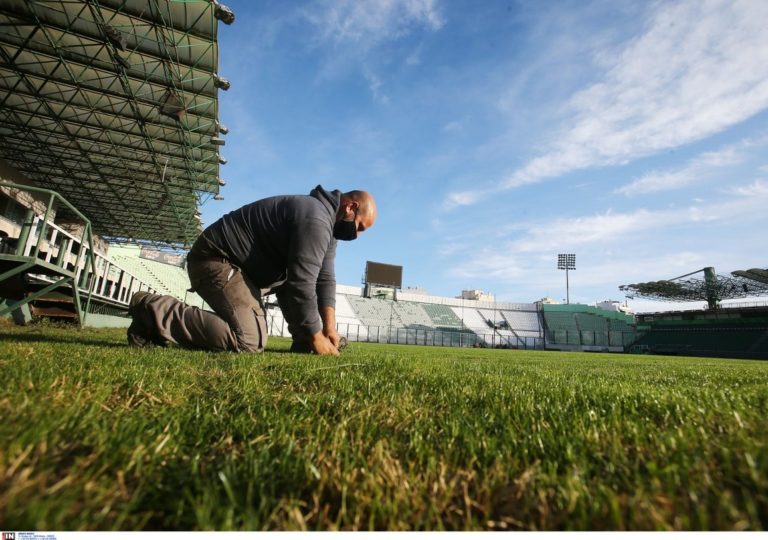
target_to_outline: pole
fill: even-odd
[[[568,305],[570,303],[569,290],[569,269],[575,269],[575,254],[558,254],[558,269],[565,270],[566,272],[566,301]]]
[[[34,225],[35,214],[33,209],[27,209],[19,236],[15,254],[21,256],[25,255],[25,249],[32,229]]]

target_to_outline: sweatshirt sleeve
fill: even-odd
[[[326,307],[331,307],[335,308],[336,300],[335,258],[336,252],[337,241],[333,238],[323,260],[317,280],[316,291],[319,308]]]
[[[322,322],[319,314],[317,292],[318,277],[325,264],[331,241],[331,233],[326,222],[315,218],[307,218],[296,223],[291,232],[287,260],[287,279],[283,287],[283,300],[289,308],[284,315],[294,320],[287,321],[313,334],[322,330]]]

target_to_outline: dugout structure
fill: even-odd
[[[199,204],[222,198],[220,168],[227,161],[221,154],[227,129],[219,121],[218,93],[231,85],[218,72],[217,24],[234,22],[234,12],[215,0],[4,0],[0,3],[0,200],[6,206],[19,203],[18,218],[4,216],[1,251],[6,260],[0,273],[0,282],[32,268],[45,268],[49,273],[71,277],[68,282],[77,303],[76,283],[104,300],[124,305],[132,292],[147,287],[95,251],[91,242],[80,260],[97,261],[96,267],[78,264],[72,248],[82,230],[99,242],[131,242],[172,251],[188,247],[202,231]],[[25,187],[52,197],[44,216],[21,195]]]

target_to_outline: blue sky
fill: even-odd
[[[768,1],[549,1],[337,0],[305,2],[226,0],[237,16],[232,26],[219,25],[220,75],[232,81],[231,90],[220,93],[220,118],[230,129],[222,153],[230,162],[222,168],[224,201],[208,201],[203,207],[204,225],[247,202],[275,194],[306,193],[318,183],[327,188],[366,189],[378,199],[379,221],[357,241],[340,245],[337,261],[338,283],[359,285],[366,260],[403,265],[404,286],[420,286],[437,295],[456,296],[463,289],[484,289],[503,301],[528,302],[547,296],[565,299],[565,273],[556,269],[557,253],[576,253],[578,269],[570,273],[570,302],[625,300],[620,284],[669,278],[712,265],[719,272],[766,266],[768,210]],[[651,304],[631,299],[630,305],[640,310]]]

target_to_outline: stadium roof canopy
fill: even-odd
[[[754,269],[735,271],[728,275],[721,275],[715,274],[714,269],[710,267],[668,280],[621,285],[619,289],[632,296],[669,301],[692,301],[705,300],[712,304],[723,300],[768,295],[768,269]],[[700,272],[705,272],[703,277],[691,277]]]
[[[143,241],[179,247],[192,242],[200,232],[198,205],[219,192],[220,149],[226,129],[218,121],[218,90],[228,88],[229,83],[218,76],[217,21],[233,22],[232,11],[212,0],[1,0],[0,5],[0,157],[38,186],[59,192],[91,220],[95,232],[110,239]]]

